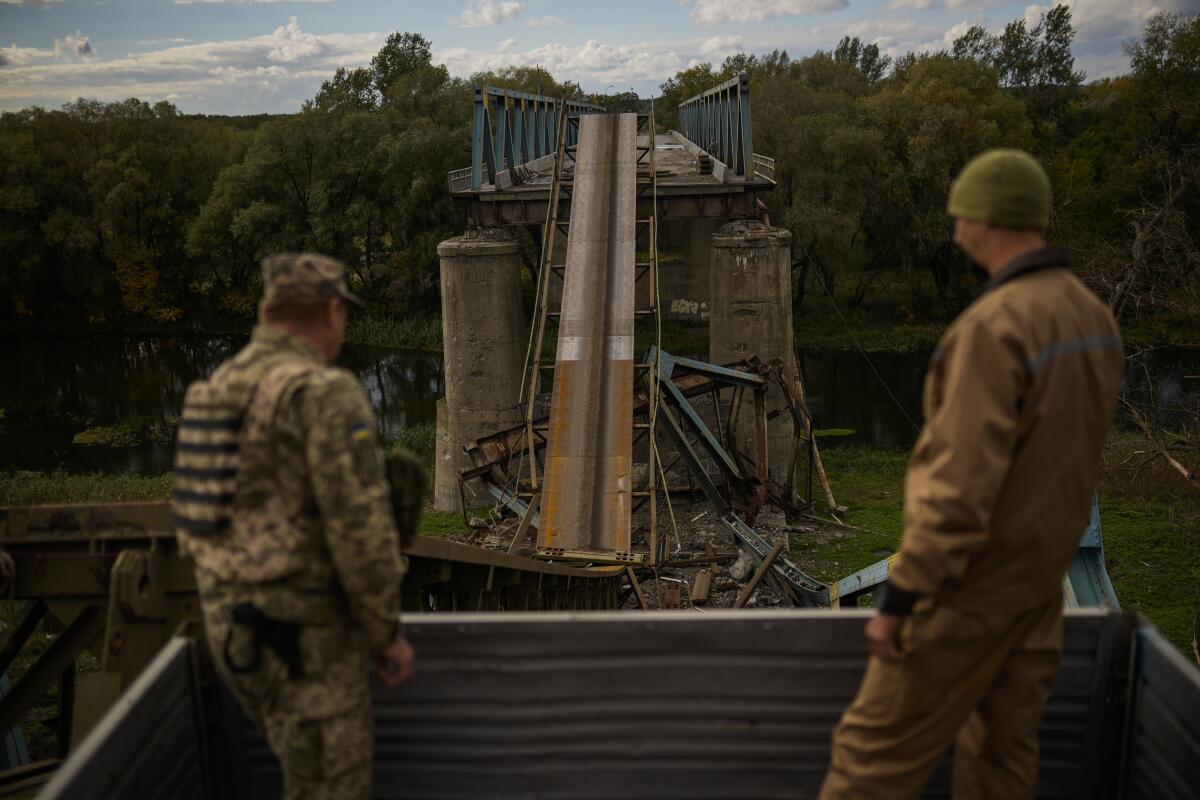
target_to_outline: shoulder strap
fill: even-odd
[[[221,533],[228,527],[239,457],[239,438],[243,423],[243,408],[229,400],[210,380],[199,380],[192,383],[187,390],[178,428],[172,486],[171,506],[175,527],[185,534],[206,535]]]
[[[321,367],[309,363],[290,361],[281,364],[268,371],[255,387],[246,411],[245,426],[244,430],[252,438],[259,438],[271,427],[278,413],[281,401],[289,389],[299,380],[320,370]]]

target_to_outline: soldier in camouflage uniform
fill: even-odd
[[[355,302],[340,262],[314,254],[280,254],[263,261],[264,294],[251,342],[206,379],[189,386],[180,423],[172,507],[181,548],[194,562],[205,628],[217,669],[266,736],[282,765],[287,798],[368,798],[373,742],[368,683],[368,656],[373,653],[381,681],[396,686],[411,673],[412,652],[402,634],[399,619],[399,584],[405,571],[376,423],[361,384],[352,373],[329,366],[343,343],[348,302]]]

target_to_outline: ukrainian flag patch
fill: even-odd
[[[376,438],[370,424],[363,422],[357,422],[350,425],[351,441],[351,448],[358,473],[361,480],[365,483],[372,483],[382,478],[383,474],[382,454],[376,442]]]

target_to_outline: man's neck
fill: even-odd
[[[1046,240],[1040,232],[1031,231],[1007,234],[1002,238],[998,239],[980,264],[992,278],[1016,259],[1046,247]]]
[[[262,322],[261,324],[270,330],[284,333],[297,338],[313,346],[326,362],[331,361],[326,354],[325,343],[316,333],[306,326],[295,325],[287,322]]]

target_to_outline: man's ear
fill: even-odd
[[[324,323],[326,327],[330,328],[334,327],[335,321],[340,303],[342,302],[340,298],[336,297],[330,297],[327,301],[324,311]]]

